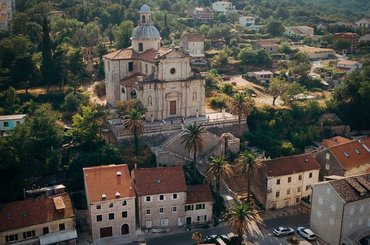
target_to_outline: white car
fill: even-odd
[[[308,228],[302,227],[298,227],[297,229],[297,233],[300,234],[300,235],[308,240],[314,240],[316,239],[316,235]]]
[[[280,226],[280,227],[274,229],[273,232],[275,235],[279,237],[282,236],[294,234],[294,229],[289,227]]]

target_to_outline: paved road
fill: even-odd
[[[265,226],[262,231],[263,235],[259,235],[255,237],[250,237],[247,239],[255,244],[266,245],[283,245],[287,244],[286,237],[280,238],[273,236],[272,232],[273,228],[279,226],[283,225],[290,226],[294,228],[301,226],[308,226],[309,220],[308,214],[290,216],[267,220],[264,222]],[[190,245],[195,243],[191,238],[192,234],[195,230],[166,235],[162,234],[158,234],[151,238],[147,239],[147,245],[165,245],[169,244],[184,245]],[[220,226],[202,230],[198,230],[202,233],[203,237],[213,234],[229,234],[229,227],[225,224],[220,225]]]

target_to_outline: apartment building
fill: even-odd
[[[85,189],[89,218],[89,222],[93,241],[107,237],[115,237],[122,236],[122,242],[123,240],[136,232],[135,199],[135,192],[132,183],[128,167],[125,163],[120,165],[114,165],[98,166],[86,168],[83,169]]]
[[[186,201],[185,211],[186,219],[186,225],[196,224],[203,223],[211,222],[212,218],[213,206],[213,198],[212,193],[208,184],[204,184],[202,185],[196,185],[188,186]]]
[[[311,194],[311,184],[319,182],[319,172],[320,168],[313,154],[309,153],[307,154],[303,154],[263,161],[263,167],[258,170],[251,188],[258,201],[264,206],[266,210],[283,208],[284,207],[296,205],[300,203],[302,198],[305,197],[309,199]]]

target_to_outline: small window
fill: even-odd
[[[194,210],[194,205],[186,205],[185,207],[185,211]]]
[[[159,213],[164,213],[164,208],[159,208]]]
[[[205,209],[205,204],[196,204],[196,210],[203,209]]]
[[[109,208],[113,208],[113,202],[112,202],[110,203],[109,204]]]
[[[4,127],[9,127],[9,122],[5,122],[3,123]]]
[[[128,71],[131,72],[133,71],[133,62],[128,62]]]
[[[146,209],[146,214],[149,215],[151,214],[151,209]]]
[[[291,181],[291,177],[288,177],[288,183],[292,182]]]
[[[48,234],[49,234],[49,227],[44,227],[43,230],[43,235]]]
[[[111,220],[114,220],[114,213],[109,213],[108,217],[110,221]]]
[[[298,187],[297,190],[297,192],[301,192],[301,187]]]
[[[96,209],[101,209],[101,205],[99,203],[97,206],[96,204]]]
[[[135,99],[137,98],[137,95],[136,90],[132,90],[131,95],[132,98]]]
[[[308,191],[310,187],[308,184],[306,187],[306,191]]]
[[[276,193],[276,197],[279,197],[280,196],[280,192],[278,190]]]
[[[26,239],[32,237],[36,236],[35,235],[35,231],[33,230],[31,231],[23,232],[23,238]]]
[[[297,204],[300,200],[300,198],[298,197],[296,197],[296,202]]]
[[[59,229],[60,231],[65,230],[65,224],[63,223],[61,224],[59,224]]]
[[[302,180],[302,175],[299,175],[299,180]]]
[[[12,234],[14,235],[10,235],[6,236],[6,242],[17,241],[18,239],[18,234]]]
[[[328,170],[330,169],[330,165],[329,164],[325,164],[325,169]]]
[[[146,202],[151,202],[151,197],[150,196],[146,196],[145,198]]]
[[[178,207],[174,206],[172,208],[172,213],[176,213],[177,212],[177,208]]]
[[[143,47],[143,43],[139,43],[138,46],[139,44],[138,48],[139,46],[139,52],[142,52],[144,48]]]
[[[148,74],[148,64],[145,64],[145,74]]]
[[[326,160],[330,160],[330,154],[328,153],[326,153]]]
[[[97,215],[96,217],[96,221],[99,222],[103,221],[102,220],[102,215]]]
[[[309,173],[309,178],[312,178],[312,173]]]
[[[178,197],[176,193],[174,194],[173,195],[173,199],[177,199]]]
[[[122,206],[126,206],[127,205],[127,201],[125,199],[122,203]]]
[[[160,195],[159,198],[160,201],[166,200],[165,199],[164,195]]]
[[[290,195],[291,190],[289,188],[287,191],[287,195]]]
[[[280,179],[277,179],[277,180],[276,184],[279,185],[280,185]]]
[[[127,218],[128,216],[128,212],[127,211],[123,211],[122,214],[122,218]]]
[[[123,87],[121,87],[121,93],[124,94],[125,94],[125,88]]]
[[[171,68],[170,71],[171,74],[175,74],[176,73],[176,69],[175,68]]]

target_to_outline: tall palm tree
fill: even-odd
[[[219,193],[221,180],[225,178],[225,177],[229,177],[232,173],[232,169],[231,166],[226,160],[224,156],[215,156],[217,157],[212,157],[207,169],[207,173],[206,171],[207,176],[210,180],[214,178],[215,178],[216,182],[216,187],[217,193]]]
[[[236,167],[237,171],[243,174],[247,174],[247,201],[251,200],[250,199],[250,183],[251,177],[252,179],[255,174],[256,170],[261,167],[262,167],[262,159],[255,154],[255,153],[249,151],[245,151],[240,154],[240,155],[237,161]]]
[[[189,152],[193,152],[193,162],[194,172],[196,172],[196,161],[197,153],[202,150],[204,142],[203,135],[206,131],[204,126],[201,124],[196,124],[196,122],[192,123],[194,124],[190,124],[184,129],[184,133],[181,137],[182,143]]]
[[[197,242],[197,244],[200,244],[202,239],[202,234],[198,231],[197,231],[193,233],[192,236],[192,240],[198,241]]]
[[[145,114],[138,110],[134,108],[132,108],[124,118],[124,125],[127,130],[132,134],[134,138],[135,152],[138,153],[139,144],[139,137],[144,131],[144,126]]]
[[[230,228],[232,232],[237,234],[239,239],[239,244],[242,244],[243,239],[243,235],[246,234],[260,233],[259,226],[262,225],[262,220],[256,211],[254,210],[249,202],[246,203],[236,204],[231,208],[226,210],[224,217],[230,224]]]
[[[238,122],[239,128],[240,130],[241,120],[244,114],[245,117],[249,116],[250,113],[252,109],[253,103],[249,96],[246,93],[242,92],[238,92],[240,93],[236,93],[233,98],[231,104],[231,112],[238,115]]]

